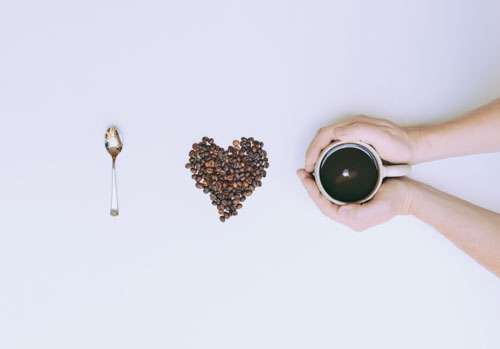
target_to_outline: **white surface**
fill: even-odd
[[[170,1],[7,1],[0,3],[0,211],[0,348],[500,348],[500,281],[469,258],[431,228],[411,218],[399,218],[364,233],[353,233],[321,216],[309,200],[293,174],[303,161],[303,152],[317,127],[351,113],[367,113],[410,124],[449,118],[500,95],[500,3],[496,1]],[[223,145],[245,134],[263,140],[272,160],[269,176],[237,217],[222,225],[208,199],[196,190],[184,166],[191,143],[207,134]],[[491,209],[500,210],[500,154],[461,158],[415,167],[414,177]],[[111,162],[103,147],[103,131],[114,122],[125,132],[125,149],[118,162],[121,218],[108,217]]]

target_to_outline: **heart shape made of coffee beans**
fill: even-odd
[[[263,147],[263,143],[258,141],[251,137],[233,141],[232,145],[225,149],[215,144],[213,138],[203,137],[201,142],[193,144],[192,149],[189,153],[189,161],[186,166],[191,172],[197,188],[201,189],[204,193],[209,194],[212,204],[218,208],[219,219],[223,222],[232,216],[236,216],[243,203],[253,192],[256,188],[262,186],[262,178],[266,177],[266,170],[269,166],[267,154]]]

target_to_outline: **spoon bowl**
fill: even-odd
[[[108,128],[105,134],[105,146],[108,152],[111,156],[113,160],[116,160],[116,157],[119,155],[123,148],[123,145],[122,141],[118,128],[114,126]]]

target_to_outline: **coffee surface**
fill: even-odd
[[[321,183],[326,192],[333,198],[339,201],[350,203],[359,201],[366,198],[372,193],[376,186],[379,179],[379,171],[377,162],[368,149],[361,148],[357,146],[351,147],[343,147],[339,149],[332,148],[321,162],[319,174]]]

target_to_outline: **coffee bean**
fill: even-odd
[[[239,140],[234,140],[230,146],[225,150],[215,144],[213,138],[203,137],[201,142],[193,144],[189,154],[189,160],[185,167],[192,172],[192,177],[197,188],[202,189],[204,193],[209,194],[212,205],[216,206],[219,214],[219,218],[222,222],[238,214],[237,210],[241,209],[246,198],[251,195],[256,187],[262,186],[262,178],[266,177],[267,173],[264,169],[269,167],[267,154],[263,149],[263,143],[258,141],[251,137],[243,137]]]

